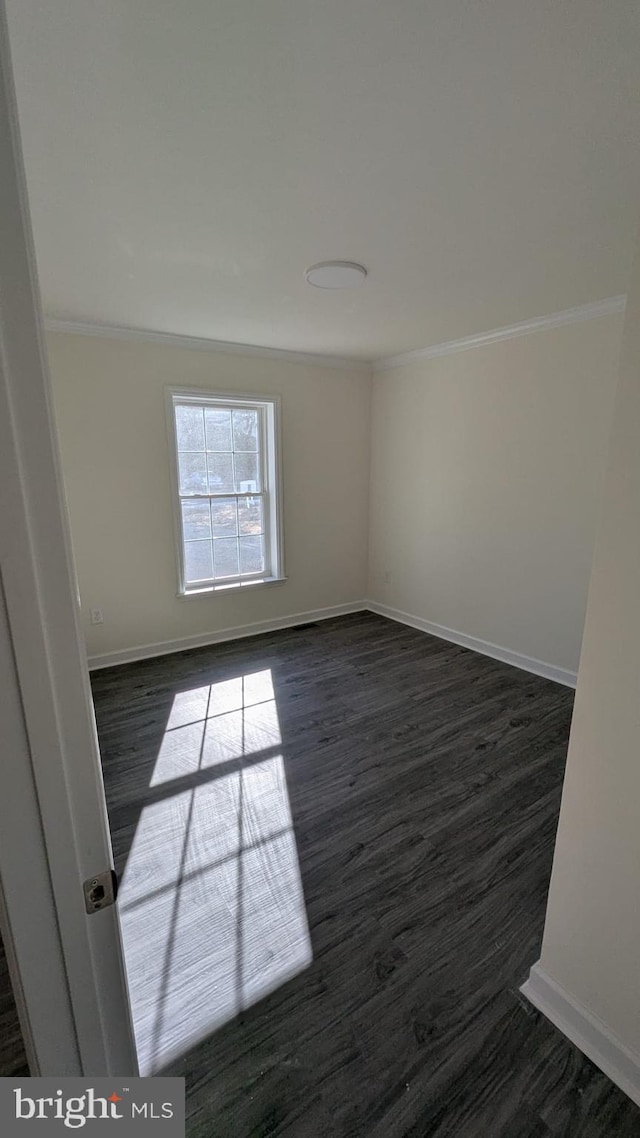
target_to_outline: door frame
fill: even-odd
[[[82,882],[113,865],[113,860],[87,664],[79,617],[79,602],[51,400],[39,294],[11,64],[5,4],[0,0],[0,578],[1,582],[0,663],[8,679],[2,701],[11,742],[7,762],[0,763],[0,877],[3,897],[0,912],[19,1007],[33,1074],[137,1075],[137,1067],[117,906],[86,915]]]

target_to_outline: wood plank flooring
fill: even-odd
[[[92,679],[117,867],[122,877],[121,908],[137,1029],[146,1064],[187,1077],[189,1138],[635,1138],[640,1132],[640,1111],[523,999],[517,991],[539,953],[572,704],[571,691],[372,614],[362,614],[97,672]]]
[[[29,1077],[29,1069],[20,1024],[18,1018],[11,980],[3,942],[0,936],[0,1077]]]

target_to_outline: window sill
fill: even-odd
[[[190,589],[176,594],[179,600],[207,597],[222,594],[226,595],[241,591],[279,585],[287,581],[287,577],[271,577],[239,583],[210,586],[200,589]]]

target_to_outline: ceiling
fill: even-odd
[[[280,348],[369,359],[436,344],[625,292],[640,206],[640,6],[633,0],[58,0],[7,0],[28,184],[45,312],[55,318],[104,323]],[[365,287],[351,292],[326,292],[306,285],[303,272],[311,263],[332,259],[362,262],[370,271]]]

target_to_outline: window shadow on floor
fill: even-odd
[[[140,1069],[144,1075],[157,1071],[240,1012],[308,966],[312,957],[283,753],[283,743],[272,669],[214,669],[215,678],[185,688],[183,679],[154,702],[153,717],[146,724],[133,751],[116,758],[103,743],[103,760],[120,877],[119,907]],[[132,767],[137,795],[126,784]]]
[[[92,677],[116,858],[123,876],[122,917],[132,925],[140,977],[148,967],[153,980],[140,1004],[149,1051],[172,1055],[162,1070],[186,1077],[189,1138],[267,1138],[408,1138],[569,1136],[631,1138],[638,1133],[638,1109],[519,996],[519,987],[539,953],[573,698],[566,688],[371,614],[361,613],[298,630],[294,629],[97,673]]]

